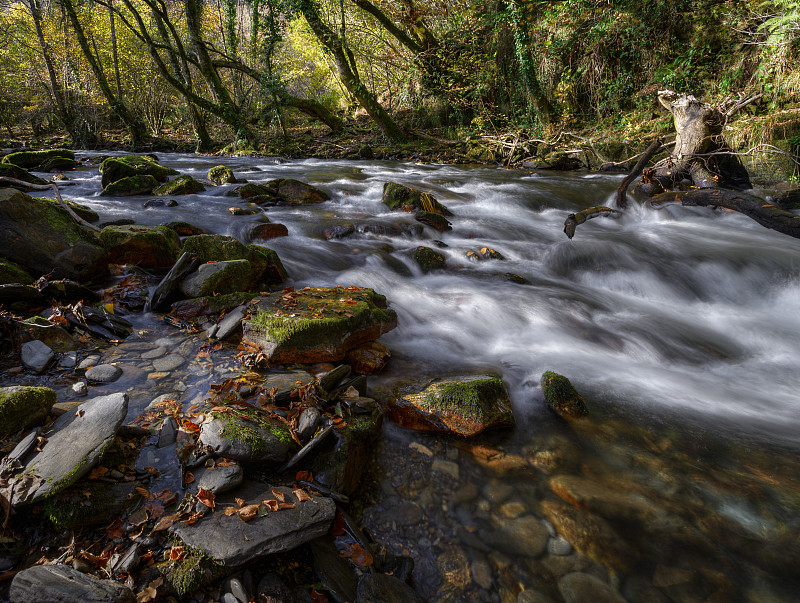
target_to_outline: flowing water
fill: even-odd
[[[378,452],[369,502],[363,510],[364,524],[394,552],[405,551],[417,560],[416,588],[431,600],[555,601],[571,588],[562,576],[582,572],[620,589],[628,600],[791,600],[796,589],[797,546],[800,499],[800,376],[800,241],[766,229],[736,213],[674,207],[652,211],[635,203],[619,220],[597,219],[579,226],[573,241],[561,232],[566,215],[593,205],[609,204],[622,177],[369,161],[288,161],[259,158],[216,158],[164,154],[161,163],[200,178],[221,162],[252,183],[293,177],[323,188],[332,198],[319,205],[265,209],[268,220],[287,225],[290,236],[259,242],[277,251],[290,274],[290,286],[359,285],[384,293],[398,314],[398,328],[381,338],[394,356],[372,388],[379,393],[406,376],[433,377],[472,371],[498,371],[509,389],[518,424],[516,430],[467,442],[409,432],[387,424]],[[179,206],[142,209],[146,197],[100,198],[98,170],[85,168],[70,175],[75,185],[64,190],[64,196],[96,210],[104,221],[128,218],[149,226],[179,219],[247,242],[248,230],[263,215],[232,216],[227,208],[246,204],[226,194],[237,185],[212,186],[205,193],[177,198]],[[607,549],[615,538],[581,523],[595,513],[584,512],[572,534],[541,506],[570,497],[552,481],[565,474],[583,481],[569,488],[599,488],[595,502],[577,505],[607,518],[633,552],[634,561],[615,563]],[[441,233],[415,222],[412,215],[389,211],[381,202],[382,184],[390,180],[428,191],[452,211],[453,231]],[[538,381],[545,369],[567,375],[587,400],[593,420],[590,425],[567,426],[547,411]],[[558,550],[559,537],[551,538],[551,552],[525,551],[531,540],[509,544],[496,537],[525,518],[544,519],[584,554]],[[446,270],[423,274],[409,256],[419,244],[436,248],[447,256]],[[652,517],[678,517],[699,539],[668,537]],[[473,262],[464,253],[486,247],[499,251],[505,259]],[[353,224],[354,235],[327,241],[326,228]],[[137,329],[165,335],[151,315],[136,319]],[[648,510],[626,503],[613,495],[627,490],[643,498]],[[587,532],[604,545],[578,545]],[[670,535],[684,532],[673,524]]]

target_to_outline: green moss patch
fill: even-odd
[[[446,261],[444,254],[427,247],[419,246],[412,252],[411,256],[424,273],[439,269],[443,269],[445,267]]]
[[[191,547],[184,546],[185,555],[178,561],[167,561],[157,567],[164,579],[164,586],[182,599],[188,595],[207,585],[230,572],[230,569],[216,562],[203,550]],[[174,544],[183,544],[176,540]]]
[[[22,386],[0,387],[0,436],[6,436],[45,420],[57,398],[55,393],[52,389],[45,387]]]

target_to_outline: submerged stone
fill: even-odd
[[[420,210],[415,213],[415,220],[428,225],[441,232],[453,230],[451,224],[443,215],[437,213]]]
[[[331,198],[326,192],[313,186],[295,179],[286,178],[269,181],[266,185],[270,192],[274,191],[282,202],[294,204],[310,204],[321,203]]]
[[[36,424],[46,419],[52,407],[57,400],[55,392],[51,389],[46,387],[20,386],[0,387],[0,438]]]
[[[182,175],[160,186],[153,190],[153,194],[160,196],[167,196],[178,195],[195,194],[206,190],[204,185],[196,180],[191,175]]]
[[[178,235],[172,230],[163,226],[124,225],[120,226],[107,226],[100,232],[100,242],[108,252],[109,262],[119,264],[131,264],[148,268],[154,268],[171,266],[177,260],[180,243]]]
[[[566,418],[575,418],[587,415],[588,411],[584,400],[571,383],[568,378],[551,371],[547,371],[543,373],[540,381],[546,402],[556,413]]]
[[[244,339],[260,348],[271,362],[280,363],[300,362],[304,363],[329,362],[343,359],[347,351],[365,342],[374,340],[397,325],[397,314],[387,307],[386,298],[369,288],[353,287],[317,287],[271,294],[256,303],[251,318],[244,323]]]
[[[393,210],[416,211],[420,210],[442,216],[451,216],[452,214],[445,206],[440,203],[430,194],[393,182],[385,182],[383,190],[382,202],[388,207]]]
[[[513,426],[515,422],[508,394],[500,376],[484,375],[473,375],[441,379],[419,387],[419,385],[401,388],[387,412],[393,421],[404,427],[421,430],[452,433],[460,436],[469,437],[491,428]]]

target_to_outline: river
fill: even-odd
[[[770,556],[799,559],[800,394],[800,242],[735,213],[677,207],[652,210],[634,202],[620,219],[597,219],[580,226],[571,241],[562,232],[565,216],[590,206],[610,203],[622,176],[373,161],[300,161],[159,154],[160,163],[202,180],[211,166],[225,164],[252,183],[290,176],[324,189],[332,199],[316,206],[266,208],[268,220],[286,225],[290,236],[262,242],[279,253],[294,286],[354,285],[371,287],[385,295],[398,314],[398,328],[381,338],[394,356],[372,389],[384,393],[398,378],[441,376],[479,370],[501,373],[509,391],[518,423],[513,433],[489,435],[476,443],[429,436],[386,425],[362,513],[364,525],[396,552],[404,551],[416,559],[415,585],[429,600],[542,601],[564,595],[563,576],[583,571],[619,589],[628,600],[792,600],[797,575]],[[549,516],[543,507],[558,491],[601,488],[586,508],[616,507],[601,513],[621,535],[634,560],[615,564],[607,550],[585,555],[525,555],[525,544],[503,544],[496,536],[523,518]],[[227,209],[244,203],[225,194],[237,185],[212,186],[204,193],[176,198],[179,206],[142,209],[147,197],[101,198],[97,168],[69,173],[74,185],[63,189],[64,196],[99,212],[103,221],[130,218],[147,226],[182,219],[208,231],[246,239],[248,230],[261,215],[232,216]],[[453,230],[441,234],[383,206],[380,193],[387,180],[428,191],[452,211]],[[547,369],[566,375],[587,399],[592,425],[569,426],[554,418],[544,404],[538,378]],[[409,256],[418,245],[434,246],[447,257],[447,269],[423,274]],[[672,536],[690,530],[698,539],[665,537],[658,520],[667,513],[682,520],[670,528]],[[464,253],[486,247],[497,250],[505,259],[473,262]],[[353,236],[328,241],[326,227],[354,224]],[[554,526],[574,544],[592,530],[579,522],[578,535],[566,535],[567,525]],[[611,495],[631,491],[648,503],[634,504]],[[152,315],[144,315],[135,324],[161,331]],[[565,485],[557,480],[565,474],[578,480]]]

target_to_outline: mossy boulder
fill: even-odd
[[[234,189],[233,193],[238,194],[242,199],[251,200],[255,198],[267,196],[271,199],[277,200],[275,196],[275,192],[263,186],[252,183],[248,183]]]
[[[56,171],[60,172],[75,169],[77,162],[73,159],[66,157],[59,157],[51,157],[42,162],[38,168],[39,171],[48,172]]]
[[[445,267],[446,261],[444,254],[427,247],[419,246],[412,252],[411,257],[425,274],[433,270],[442,269]]]
[[[202,426],[199,438],[200,446],[209,446],[214,455],[246,463],[268,463],[281,464],[287,460],[289,452],[295,445],[288,427],[285,423],[271,417],[265,412],[255,407],[235,406],[215,406],[206,414],[206,418]]]
[[[232,569],[214,561],[205,551],[194,547],[184,546],[184,554],[179,560],[168,560],[156,566],[160,575],[164,577],[164,586],[183,600],[203,587],[220,578],[230,573]]]
[[[107,226],[100,233],[99,238],[102,245],[108,252],[109,262],[119,264],[132,264],[147,268],[169,267],[177,260],[180,243],[178,235],[172,230],[163,226],[123,225],[121,226]]]
[[[124,178],[145,175],[151,176],[158,182],[165,182],[170,175],[178,175],[179,171],[162,166],[150,157],[133,155],[128,155],[120,157],[111,157],[104,160],[101,164],[99,170],[101,174],[101,187],[105,189],[109,185]]]
[[[451,224],[444,216],[437,213],[429,212],[422,210],[415,212],[415,220],[424,224],[426,224],[441,232],[453,230]]]
[[[577,418],[589,414],[584,400],[571,383],[568,378],[551,371],[547,371],[542,374],[540,382],[544,395],[545,401],[556,413],[566,418]]]
[[[7,284],[16,283],[24,285],[31,285],[34,281],[33,277],[20,265],[0,257],[0,285]]]
[[[246,290],[251,280],[252,269],[249,260],[237,260],[221,261],[202,264],[182,281],[179,286],[181,293],[187,297],[192,298],[210,296],[214,294],[228,294]]]
[[[74,213],[87,222],[92,223],[98,222],[100,218],[99,214],[84,205],[68,200],[63,200],[66,204]],[[59,204],[57,200],[52,198],[43,197],[39,199],[52,204],[57,207]]]
[[[454,434],[465,437],[473,436],[487,429],[513,426],[515,422],[508,394],[501,378],[493,375],[474,375],[445,378],[421,385],[417,384],[398,388],[393,402],[387,411],[390,418],[399,425],[412,429]]]
[[[20,430],[34,425],[45,420],[57,399],[55,392],[51,389],[46,387],[20,386],[0,387],[0,437],[4,437]]]
[[[277,194],[283,202],[293,204],[311,204],[320,203],[330,199],[330,196],[324,191],[308,184],[295,179],[286,178],[273,180],[266,183],[266,187]]]
[[[206,234],[204,230],[185,221],[174,221],[162,225],[176,232],[180,237]]]
[[[151,193],[158,185],[158,181],[151,175],[146,174],[142,175],[136,175],[122,178],[111,183],[104,187],[101,193],[104,196],[114,196],[118,197],[131,196]]]
[[[21,151],[8,154],[2,158],[2,163],[15,165],[25,169],[31,169],[36,168],[43,164],[46,160],[54,158],[63,158],[71,160],[74,162],[75,156],[73,151],[66,149],[50,149],[52,150],[28,151]]]
[[[187,252],[197,256],[201,264],[216,261],[246,260],[250,263],[251,269],[247,290],[251,289],[260,282],[273,283],[282,282],[288,276],[276,252],[270,249],[254,245],[245,245],[232,237],[221,235],[198,235],[189,237],[185,240],[180,251],[181,254]]]
[[[35,199],[14,189],[0,189],[0,223],[4,226],[0,231],[0,248],[4,257],[30,271],[34,277],[49,272],[55,278],[67,278],[80,281],[85,281],[106,272],[108,262],[106,252],[93,232],[78,223],[62,208],[50,202]]]
[[[233,309],[252,300],[254,296],[254,293],[238,292],[228,294],[214,295],[178,301],[172,304],[171,309],[172,314],[182,319],[194,318],[200,316],[214,315],[219,314],[223,311],[228,311]]]
[[[191,175],[182,175],[160,186],[153,190],[153,194],[160,196],[173,196],[191,194],[195,194],[206,190],[204,185],[196,180]]]
[[[229,167],[222,165],[211,167],[207,173],[207,177],[214,185],[220,185],[228,183],[235,183],[236,179],[233,172]]]
[[[393,182],[385,182],[383,190],[382,202],[388,207],[393,210],[408,211],[419,211],[419,210],[444,216],[451,216],[452,214],[447,208],[436,200],[431,194],[424,192]]]
[[[302,290],[274,293],[261,299],[254,306],[251,318],[244,323],[244,340],[258,346],[272,363],[305,363],[341,361],[349,350],[368,341],[374,340],[397,326],[397,314],[387,307],[386,298],[369,288],[353,287],[308,287]]]
[[[13,164],[7,163],[0,163],[0,177],[7,177],[33,184],[40,185],[48,184],[44,179],[43,179],[33,175],[23,168]],[[12,186],[15,188],[26,191],[30,189],[19,186],[3,183],[3,186]]]
[[[79,349],[81,346],[78,340],[71,335],[66,329],[39,316],[35,316],[18,325],[19,336],[20,342],[25,342],[37,340],[43,343],[52,350],[59,352],[65,352]]]

